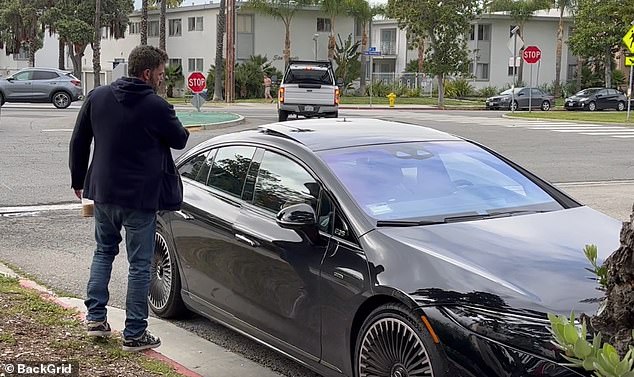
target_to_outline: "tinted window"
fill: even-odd
[[[254,196],[254,204],[272,211],[276,213],[281,209],[289,205],[299,203],[306,203],[311,205],[317,213],[317,199],[319,196],[319,185],[305,169],[293,161],[281,155],[266,151],[261,163],[256,182]]]
[[[57,73],[48,71],[34,71],[32,77],[33,80],[46,80],[59,78],[59,76]]]
[[[325,69],[310,69],[307,68],[303,69],[290,69],[287,74],[284,80],[284,83],[295,84],[305,83],[309,84],[332,85],[334,84],[331,76],[329,71]]]
[[[14,75],[13,76],[14,79],[19,81],[30,80],[32,75],[32,71],[24,71],[26,72],[21,72]]]
[[[230,147],[224,147],[219,149],[213,163],[208,180],[208,185],[226,192],[238,197],[240,197],[250,163],[255,151],[255,147],[239,146],[232,146]]]
[[[532,89],[531,95],[537,97],[541,97],[543,94],[541,90],[537,89]]]
[[[206,157],[204,162],[201,166],[195,180],[199,182],[204,184],[208,184],[208,178],[217,149],[212,149]]]
[[[184,164],[179,168],[179,174],[184,177],[194,180],[196,179],[201,169],[205,163],[206,158],[208,151],[202,153],[195,156],[191,158]]]
[[[604,96],[608,94],[608,91],[605,89],[600,90],[597,94],[600,95]]]
[[[318,153],[347,189],[358,204],[369,216],[378,219],[430,218],[435,221],[451,215],[478,214],[512,210],[545,211],[562,209],[561,205],[532,181],[498,158],[484,150],[468,142],[419,142],[411,143],[376,145],[325,151]]]
[[[319,230],[338,237],[353,242],[357,242],[347,223],[342,217],[339,209],[336,209],[332,201],[326,193],[322,191],[317,218]]]

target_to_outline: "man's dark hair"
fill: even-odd
[[[168,56],[166,52],[156,47],[148,45],[142,45],[134,48],[131,52],[128,59],[128,75],[132,77],[141,77],[143,72],[147,69],[153,70],[159,67],[159,65],[167,63],[168,59]]]

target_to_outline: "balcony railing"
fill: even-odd
[[[381,41],[380,48],[381,54],[384,55],[396,55],[396,42],[394,41]]]

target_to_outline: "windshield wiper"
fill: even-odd
[[[540,213],[548,212],[550,211],[538,210],[514,210],[512,211],[501,211],[491,212],[483,214],[463,215],[446,217],[444,220],[447,222],[454,222],[474,220],[495,218],[508,217],[518,215]]]
[[[377,220],[377,227],[401,227],[422,226],[427,225],[444,224],[446,221],[422,220],[418,221],[398,220]]]

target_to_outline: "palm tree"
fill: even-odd
[[[141,26],[140,34],[141,42],[140,40],[141,45],[147,45],[148,31],[148,0],[142,0],[142,4],[141,13],[142,13]]]
[[[285,34],[283,55],[285,66],[287,66],[290,58],[290,50],[291,46],[290,33],[290,29],[292,20],[297,11],[303,7],[313,4],[313,0],[248,0],[243,9],[251,9],[259,13],[270,16],[283,22],[285,29]]]
[[[151,6],[155,6],[160,4],[160,19],[159,42],[159,48],[164,51],[166,51],[166,12],[167,8],[174,8],[178,7],[182,4],[183,0],[164,0],[166,1],[158,0],[149,0]]]
[[[536,11],[549,9],[552,5],[552,0],[490,0],[485,6],[489,12],[508,12],[513,20],[519,27],[518,36],[524,37],[524,28],[525,24],[532,16]],[[520,65],[518,73],[517,80],[519,82],[523,81],[523,59],[520,59]],[[520,49],[520,54],[523,49]]]
[[[225,12],[226,6],[226,0],[220,0],[219,14],[217,20],[217,33],[216,48],[215,67],[214,86],[213,101],[223,101],[223,89],[222,85],[223,79],[223,65],[224,37],[226,26],[226,16]]]
[[[94,88],[100,87],[100,73],[101,69],[100,60],[100,53],[101,31],[101,0],[95,0],[95,6],[94,37],[92,48],[93,46],[93,62],[94,84]]]
[[[328,59],[332,60],[334,57],[336,45],[335,35],[335,31],[336,17],[344,12],[348,11],[348,3],[344,0],[321,0],[321,9],[329,16],[331,23],[331,28],[329,36],[328,45]]]
[[[368,48],[368,38],[367,31],[369,23],[370,23],[375,15],[383,14],[385,10],[383,6],[370,6],[366,0],[349,0],[348,7],[349,14],[355,18],[357,22],[360,22],[362,26],[361,47],[362,51],[366,51]],[[359,91],[361,94],[365,94],[366,82],[366,64],[367,56],[362,53],[361,59],[360,86]]]
[[[561,70],[562,50],[563,44],[564,22],[564,14],[566,9],[570,9],[574,4],[574,0],[555,0],[555,5],[560,12],[559,16],[559,20],[557,36],[556,53],[556,60],[555,64],[556,66],[555,75],[556,73],[555,79],[554,94],[555,98],[558,98],[561,92],[561,87],[560,83],[561,77]]]

